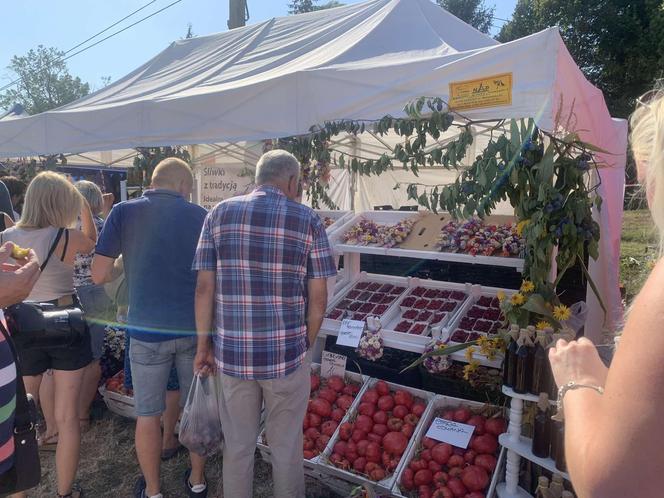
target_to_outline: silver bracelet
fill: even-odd
[[[584,384],[580,384],[574,381],[569,381],[567,384],[563,385],[558,388],[557,403],[557,412],[552,418],[553,420],[558,421],[564,421],[563,400],[565,395],[568,391],[573,390],[584,388],[592,389],[602,395],[604,394],[604,388],[600,386],[590,385]]]

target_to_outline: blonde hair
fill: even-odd
[[[174,188],[178,187],[181,182],[186,182],[193,186],[193,175],[190,166],[182,159],[172,157],[161,160],[152,172],[151,182],[154,187]]]
[[[630,118],[631,133],[630,138],[631,146],[635,160],[639,168],[640,178],[647,196],[651,213],[659,231],[660,237],[660,251],[664,251],[664,89],[656,88],[637,100],[638,104],[637,108]]]
[[[75,188],[80,192],[87,202],[93,215],[98,215],[102,212],[103,206],[103,195],[101,189],[93,182],[85,180],[81,180],[74,184]]]
[[[25,228],[44,228],[48,227],[65,228],[72,226],[80,213],[84,199],[77,189],[61,174],[48,171],[38,174],[27,187],[21,219],[16,225]]]

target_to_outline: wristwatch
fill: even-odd
[[[552,418],[553,420],[558,421],[564,421],[563,404],[563,400],[565,395],[568,391],[573,390],[584,388],[592,389],[602,395],[604,394],[604,388],[600,386],[591,385],[585,384],[581,384],[574,381],[569,381],[568,383],[563,385],[558,388],[557,403],[557,412]]]

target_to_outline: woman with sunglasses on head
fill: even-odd
[[[664,467],[664,432],[658,428],[664,408],[664,391],[660,388],[664,382],[664,335],[660,329],[664,316],[664,262],[660,259],[634,302],[610,368],[604,366],[594,345],[585,338],[568,343],[560,339],[549,356],[564,408],[566,461],[575,491],[580,498],[658,498],[663,496],[661,472]],[[640,182],[644,185],[652,216],[664,241],[664,91],[655,91],[641,101],[631,119],[631,144],[638,170]]]

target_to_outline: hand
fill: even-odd
[[[603,363],[593,343],[583,336],[577,341],[568,342],[560,338],[555,347],[550,349],[549,356],[555,380],[557,386],[562,386],[573,380],[578,383],[602,387],[605,386],[608,370]]]
[[[209,375],[214,374],[216,370],[216,364],[212,347],[208,347],[205,349],[198,349],[194,359],[194,373],[206,377]]]
[[[38,279],[40,274],[39,263],[36,254],[31,249],[27,257],[23,260],[16,261],[17,264],[8,264],[14,244],[10,242],[3,245],[0,249],[0,309],[23,301],[30,293]]]

